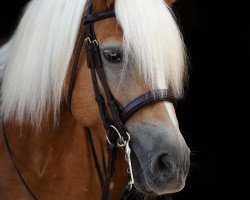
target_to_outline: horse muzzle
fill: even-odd
[[[184,188],[187,175],[189,171],[190,159],[190,151],[183,138],[178,135],[174,129],[170,129],[162,125],[154,125],[145,123],[141,123],[136,125],[130,126],[128,128],[131,134],[131,142],[132,152],[131,156],[136,189],[144,194],[155,195],[161,195],[174,193],[178,192]]]

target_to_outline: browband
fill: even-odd
[[[111,10],[107,10],[99,13],[94,14],[90,14],[83,17],[83,23],[85,24],[94,22],[98,21],[112,17],[115,17],[115,13],[114,9],[109,9]]]

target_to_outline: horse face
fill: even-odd
[[[173,105],[168,102],[163,103],[157,103],[147,107],[136,113],[126,124],[127,129],[131,135],[132,159],[132,165],[136,189],[142,193],[152,195],[160,195],[172,193],[180,191],[185,186],[185,181],[189,168],[189,159],[190,151],[179,129]],[[100,44],[100,49],[107,80],[113,94],[120,104],[124,106],[139,96],[149,91],[150,88],[143,79],[144,78],[137,69],[136,60],[131,53],[127,62],[124,62],[123,35],[121,29],[114,18],[110,18],[95,23],[95,31]],[[81,66],[79,70],[79,74],[76,80],[75,90],[72,101],[72,112],[76,119],[86,126],[94,126],[101,125],[98,109],[94,99],[95,98],[92,86],[90,73],[86,63],[86,58],[83,52],[80,62]],[[101,86],[100,90],[104,93]]]
[[[190,151],[179,129],[174,107],[171,103],[166,102],[164,103],[158,103],[145,108],[136,113],[126,124],[128,130],[131,135],[132,159],[133,174],[134,174],[136,190],[146,194],[155,194],[160,195],[178,192],[184,187],[189,168],[189,159]],[[101,49],[105,69],[109,84],[116,97],[122,105],[125,105],[137,97],[143,94],[149,90],[136,70],[136,64],[133,62],[129,62],[129,66],[125,66],[122,64],[123,54],[122,44],[117,40],[108,40],[102,44]]]

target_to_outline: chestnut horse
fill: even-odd
[[[102,189],[99,180],[86,131],[87,127],[91,132],[98,160],[103,160],[102,149],[106,149],[107,141],[95,97],[90,70],[87,66],[86,52],[83,47],[80,57],[72,96],[71,111],[66,104],[69,85],[74,60],[82,31],[85,25],[81,23],[88,5],[87,0],[32,0],[27,6],[15,32],[8,42],[0,48],[1,102],[1,117],[2,121],[0,147],[0,199],[8,200],[21,199],[31,199],[14,168],[4,141],[5,135],[11,151],[11,157],[28,187],[39,200],[46,199],[53,200],[74,199],[100,199]],[[93,12],[96,13],[114,7],[116,17],[111,17],[94,23],[95,32],[100,46],[103,65],[109,86],[116,100],[123,106],[127,105],[131,101],[153,89],[171,89],[177,99],[182,96],[186,70],[186,55],[182,37],[176,24],[170,6],[173,1],[155,0],[93,0]],[[169,102],[158,102],[142,109],[133,115],[125,125],[131,136],[131,160],[134,178],[134,185],[140,199],[153,199],[163,195],[174,193],[183,189],[188,172],[190,151],[179,129],[173,105]],[[118,152],[114,176],[110,185],[111,199],[119,199],[125,186],[128,182],[129,176],[127,172],[128,165],[124,158],[124,152],[121,148]],[[103,88],[99,87],[102,94]]]

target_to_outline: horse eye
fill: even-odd
[[[103,53],[104,58],[108,61],[111,62],[116,63],[120,63],[122,60],[122,54],[117,50],[104,50]]]

